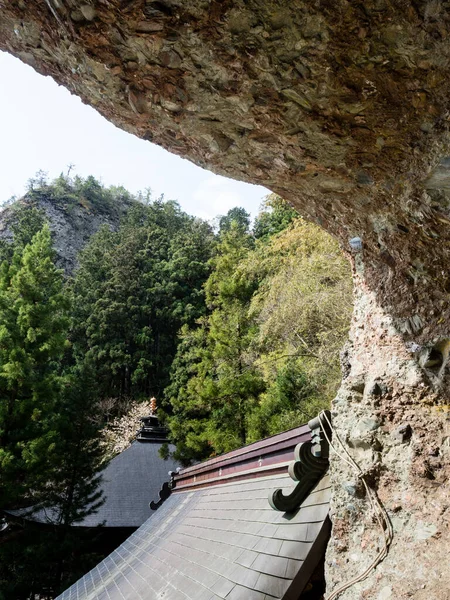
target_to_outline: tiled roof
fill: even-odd
[[[82,522],[76,524],[85,527],[91,527],[103,522],[108,527],[139,527],[151,516],[152,512],[149,507],[149,502],[158,498],[159,491],[164,482],[169,479],[169,471],[174,471],[181,465],[172,459],[163,460],[159,455],[160,444],[135,441],[132,445],[113,459],[103,473],[103,479],[101,484],[106,500],[98,512],[85,518]]]
[[[330,492],[328,476],[323,477],[298,508],[288,513],[272,509],[267,498],[278,488],[288,497],[296,486],[287,472],[288,461],[294,459],[294,448],[301,441],[314,448],[309,427],[303,426],[183,470],[175,478],[175,489],[150,519],[99,565],[62,594],[58,600],[257,600],[297,600],[324,552],[329,526],[328,516]]]
[[[62,594],[59,600],[203,600],[248,600],[297,599],[323,551],[327,530],[327,519],[330,489],[326,475],[296,513],[288,514],[275,511],[268,505],[268,495],[273,489],[282,487],[288,492],[292,489],[292,481],[288,475],[274,475],[247,481],[241,481],[172,495],[150,519],[99,565]]]
[[[162,444],[142,441],[134,441],[131,446],[113,458],[103,472],[100,487],[104,494],[105,501],[95,514],[89,515],[73,526],[94,527],[103,523],[107,527],[119,527],[136,528],[142,525],[152,514],[149,504],[152,500],[157,500],[159,492],[163,483],[169,480],[169,471],[175,471],[180,465],[172,459],[164,460],[157,454]],[[29,518],[36,522],[53,523],[58,521],[58,515],[51,509],[44,509],[32,513]],[[29,510],[15,510],[8,513],[15,516],[26,516]]]

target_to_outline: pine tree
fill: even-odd
[[[177,445],[172,457],[186,465],[195,460],[207,458],[213,450],[207,434],[208,422],[211,416],[210,403],[204,400],[204,379],[213,367],[210,350],[208,343],[208,317],[203,317],[197,321],[196,325],[190,328],[186,324],[180,331],[178,348],[171,369],[170,385],[164,390],[164,402],[158,413],[163,422],[169,427],[171,441]],[[160,450],[163,459],[169,455],[169,449],[167,445]]]
[[[320,396],[314,381],[300,362],[290,358],[285,364],[281,363],[276,369],[266,391],[260,395],[258,403],[248,417],[249,441],[257,441],[265,437],[284,431],[308,421],[316,416],[327,404]]]
[[[46,488],[45,497],[41,505],[45,507],[51,507],[55,522],[65,528],[83,519],[97,510],[103,501],[98,487],[100,482],[104,456],[100,443],[100,421],[97,405],[97,385],[95,379],[95,373],[88,363],[84,361],[67,369],[63,386],[57,401],[54,422],[58,436],[56,440],[52,458],[52,476]]]
[[[96,414],[96,387],[91,370],[85,363],[70,368],[56,402],[53,417],[53,425],[55,430],[54,445],[51,456],[51,467],[47,474],[44,493],[40,494],[40,502],[25,512],[31,517],[37,509],[51,521],[44,527],[27,520],[20,526],[12,525],[10,539],[6,538],[0,545],[0,598],[11,599],[34,597],[45,592],[54,596],[66,589],[77,578],[92,567],[101,557],[91,556],[92,535],[71,526],[96,511],[103,502],[99,486],[103,464],[103,451],[100,447]]]
[[[100,448],[96,413],[96,387],[92,371],[86,363],[71,366],[68,339],[70,305],[61,273],[55,266],[49,227],[45,226],[24,246],[18,243],[11,261],[2,263],[0,274],[0,434],[0,508],[5,509],[23,507],[28,515],[43,509],[53,522],[44,530],[30,522],[14,527],[4,536],[0,545],[0,598],[27,598],[44,593],[57,593],[92,564],[84,562],[90,551],[84,546],[83,537],[75,534],[70,526],[97,509],[102,501],[98,487],[103,456]]]
[[[255,289],[255,281],[241,276],[239,266],[252,248],[253,240],[240,221],[231,220],[230,226],[225,228],[221,233],[215,256],[211,261],[212,272],[205,285],[206,300],[210,315],[198,322],[196,329],[183,330],[182,341],[173,365],[171,384],[166,391],[166,397],[173,410],[166,418],[170,428],[172,440],[177,444],[177,457],[186,460],[204,457],[209,454],[227,451],[247,443],[248,418],[257,403],[258,396],[266,387],[260,374],[253,366],[249,351],[251,340],[256,336],[255,325],[248,315],[249,304]]]
[[[4,262],[0,270],[0,492],[0,507],[15,505],[19,500],[28,503],[37,501],[47,479],[57,435],[53,417],[55,405],[62,382],[58,366],[67,344],[68,317],[69,304],[63,290],[63,281],[61,273],[54,265],[49,227],[45,225],[24,248],[22,253],[17,249],[10,263]]]
[[[214,377],[206,376],[204,396],[211,402],[211,418],[209,423],[208,432],[212,444],[216,451],[223,452],[246,443],[248,430],[247,418],[265,386],[262,377],[253,366],[249,351],[250,343],[256,333],[256,326],[248,314],[249,304],[257,285],[255,281],[242,276],[239,267],[253,245],[252,237],[244,231],[239,222],[233,221],[230,227],[221,237],[216,257],[212,261],[213,271],[205,286],[207,303],[212,311],[210,316],[208,337],[210,342]]]
[[[159,200],[145,206],[140,204],[131,210],[117,233],[104,229],[96,235],[81,256],[80,265],[74,284],[75,321],[74,342],[78,353],[87,355],[92,362],[102,383],[101,394],[115,397],[160,395],[167,384],[170,365],[176,351],[178,330],[186,323],[193,323],[205,310],[202,286],[209,273],[208,261],[211,255],[213,237],[211,229],[208,225],[183,213],[176,203]]]

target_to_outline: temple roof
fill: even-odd
[[[300,441],[309,450],[312,446],[308,427],[301,427],[183,470],[175,478],[175,489],[146,522],[107,558],[60,596],[58,600],[121,600],[126,599],[163,600],[269,600],[274,599],[297,600],[323,555],[329,528],[328,516],[330,491],[328,476],[324,476],[306,496],[300,506],[288,512],[273,510],[268,499],[277,488],[288,494],[296,487],[288,473],[288,462],[300,455],[293,450]]]
[[[152,514],[149,503],[157,498],[162,485],[170,478],[169,473],[180,467],[179,463],[172,459],[163,460],[159,455],[159,450],[166,439],[166,430],[159,426],[156,417],[152,416],[142,419],[143,425],[137,435],[137,441],[112,459],[103,472],[100,487],[104,494],[105,502],[96,513],[89,515],[82,520],[72,525],[82,527],[93,527],[102,524],[107,527],[116,528],[121,527],[136,528],[142,525]],[[27,509],[8,511],[8,514],[31,519],[36,522],[47,523],[58,523],[58,516],[54,510],[46,508],[32,513]],[[169,450],[175,450],[170,445]]]
[[[151,516],[152,512],[149,507],[149,502],[156,498],[163,483],[169,479],[169,472],[178,468],[180,464],[171,459],[163,460],[159,455],[160,444],[135,441],[131,446],[112,459],[104,471],[101,486],[106,499],[104,504],[100,507],[97,513],[86,517],[83,521],[74,525],[86,527],[91,527],[103,522],[106,527],[139,527]]]

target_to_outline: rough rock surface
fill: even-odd
[[[449,374],[447,364],[450,334],[450,138],[448,134],[450,86],[450,2],[435,0],[221,0],[19,0],[15,2],[1,1],[0,46],[64,85],[119,126],[217,172],[266,186],[294,203],[299,211],[338,237],[355,267],[355,310],[350,342],[344,354],[344,380],[333,409],[337,431],[370,476],[394,523],[395,537],[389,556],[365,582],[342,594],[342,598],[420,598],[448,599],[450,576],[447,555],[449,544]],[[376,525],[349,469],[334,459],[333,534],[328,553],[327,584],[330,591],[358,573],[375,555],[377,543]]]
[[[41,192],[33,192],[0,210],[0,239],[12,240],[13,234],[10,228],[15,219],[15,207],[19,205],[33,207],[41,211],[51,228],[53,244],[56,254],[58,267],[64,269],[66,275],[71,275],[77,265],[77,255],[87,243],[92,235],[97,232],[101,225],[105,224],[113,230],[117,229],[122,215],[126,212],[130,205],[129,201],[118,203],[109,211],[106,206],[100,210],[93,207],[86,202],[77,201],[72,198],[68,200],[60,199],[56,200],[49,193]]]

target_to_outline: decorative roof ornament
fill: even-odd
[[[164,443],[168,441],[168,432],[166,428],[161,425],[156,414],[157,410],[157,405],[156,398],[152,397],[150,400],[150,410],[148,416],[140,418],[141,426],[137,433],[136,440],[142,442],[155,442]]]
[[[319,416],[308,422],[312,435],[311,441],[298,444],[294,452],[295,460],[289,465],[288,472],[291,478],[299,483],[289,495],[284,495],[282,489],[275,490],[269,497],[269,503],[273,509],[284,512],[292,512],[299,508],[314,487],[324,475],[329,465],[329,445],[326,438],[331,439],[331,430],[326,420]],[[331,421],[331,415],[329,411],[325,411],[327,419]],[[324,428],[326,433],[324,436]]]
[[[174,477],[179,473],[180,469],[179,467],[176,471],[169,471],[170,481],[163,484],[161,489],[159,492],[159,499],[157,502],[151,501],[149,504],[150,509],[154,511],[158,509],[169,497],[174,489],[175,485]]]

